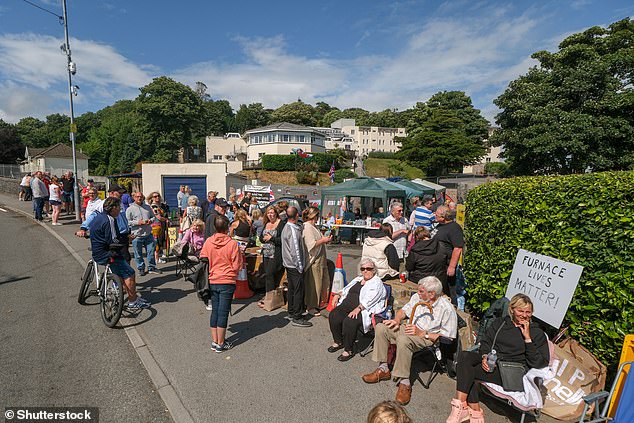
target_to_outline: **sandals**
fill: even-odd
[[[262,309],[264,309],[264,301],[259,301],[257,304],[258,307]]]
[[[343,345],[336,345],[338,346],[330,345],[327,350],[329,353],[333,353],[343,348]]]

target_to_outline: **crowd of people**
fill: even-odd
[[[46,219],[50,219],[53,226],[60,226],[59,218],[62,213],[69,214],[74,214],[74,190],[75,180],[72,172],[69,171],[64,173],[61,178],[48,172],[37,171],[25,174],[20,181],[18,197],[19,201],[32,201],[33,205],[34,218],[38,221],[42,222]]]

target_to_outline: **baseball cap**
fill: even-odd
[[[94,180],[92,179],[88,179],[87,182],[92,183],[94,183]]]
[[[215,205],[222,207],[227,207],[228,205],[227,201],[225,199],[221,197],[222,198],[217,198],[215,202]]]
[[[121,193],[125,192],[125,189],[120,186],[116,184],[111,184],[108,190],[108,192],[117,192]]]

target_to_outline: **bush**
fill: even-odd
[[[307,162],[311,162],[316,164],[319,172],[329,172],[334,160],[335,165],[335,169],[338,169],[340,166],[338,159],[335,155],[324,153],[312,153],[312,157],[305,159]]]
[[[504,162],[492,162],[485,165],[485,173],[489,175],[493,175],[501,177],[505,177],[508,176],[508,164]]]
[[[368,157],[372,158],[391,159],[395,159],[397,158],[395,153],[391,152],[385,152],[373,151],[368,154]]]
[[[467,198],[465,272],[468,282],[469,303],[475,312],[484,312],[493,300],[503,296],[507,287],[518,248],[549,256],[581,265],[584,270],[562,326],[570,326],[569,333],[606,364],[617,361],[625,334],[630,333],[634,327],[634,291],[631,284],[634,279],[634,227],[634,171],[548,177],[526,177],[503,180],[479,186],[470,191]]]
[[[336,183],[340,183],[344,181],[344,179],[348,179],[355,178],[356,174],[350,170],[348,169],[340,169],[336,171],[335,172],[334,179]]]
[[[304,184],[313,185],[317,183],[318,179],[317,164],[312,162],[307,162],[303,163],[298,163],[298,166],[296,176],[297,182],[300,184]]]
[[[264,170],[279,171],[296,171],[296,162],[297,156],[293,154],[285,155],[281,155],[267,154],[262,157],[262,167]]]

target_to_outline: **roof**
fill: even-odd
[[[331,197],[341,197],[345,196],[381,198],[390,197],[406,198],[406,194],[405,190],[385,181],[367,177],[359,177],[342,183],[322,189],[322,197],[328,196]]]
[[[54,145],[46,148],[37,148],[27,147],[26,151],[28,152],[27,157],[35,158],[38,157],[47,157],[68,158],[72,158],[72,147],[62,143],[58,143]],[[77,151],[76,156],[77,159],[89,159],[89,157],[81,152]]]
[[[414,182],[414,183],[435,189],[437,191],[445,191],[446,187],[435,183],[418,178],[411,181]]]
[[[313,128],[301,125],[285,122],[279,122],[273,124],[262,127],[252,129],[245,132],[245,135],[253,133],[265,132],[277,130],[292,131],[312,132],[316,132],[326,136],[319,131]]]

